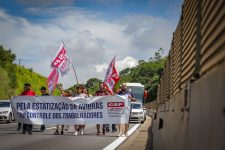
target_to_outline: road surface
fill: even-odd
[[[97,150],[102,149],[104,148],[117,139],[118,132],[116,133],[112,133],[110,132],[105,135],[96,136],[96,129],[95,125],[87,125],[85,129],[85,135],[74,136],[72,132],[68,133],[68,132],[64,133],[64,135],[54,135],[55,127],[45,127],[47,128],[44,132],[40,132],[40,126],[36,125],[33,129],[33,134],[31,135],[25,134],[21,134],[21,130],[20,132],[16,131],[17,127],[17,124],[15,123],[8,124],[4,123],[0,123],[0,149],[3,150],[58,150],[93,150]],[[136,124],[131,124],[130,127],[131,128]]]

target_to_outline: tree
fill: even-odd
[[[155,54],[154,59],[157,60],[161,59],[164,54],[164,50],[161,48],[160,47],[156,53],[155,51]]]
[[[96,84],[100,84],[98,83],[103,82],[99,79],[95,78],[89,78],[91,79],[87,80],[86,85],[87,88],[89,88],[95,85]]]
[[[123,69],[119,74],[121,79],[119,83],[120,84],[124,82],[137,82],[143,84],[150,95],[147,100],[147,102],[149,102],[155,100],[157,96],[157,86],[164,67],[165,62],[167,58],[163,56],[164,51],[161,47],[155,54],[154,59],[152,57],[148,60],[150,61],[139,60],[139,64],[136,67]],[[119,85],[115,86],[118,87],[118,86]]]

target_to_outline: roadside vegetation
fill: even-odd
[[[25,83],[29,83],[32,85],[32,89],[36,92],[37,95],[40,95],[40,90],[41,86],[46,86],[47,88],[47,81],[46,83],[47,78],[37,73],[33,72],[33,68],[25,68],[24,66],[20,66],[14,63],[16,56],[10,49],[8,50],[0,46],[0,95],[0,99],[10,99],[12,95],[13,96],[19,95],[23,90],[24,84]],[[54,95],[59,95],[59,90],[56,89],[54,92]]]

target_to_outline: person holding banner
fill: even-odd
[[[32,90],[31,89],[31,84],[30,83],[26,83],[25,85],[24,83],[24,91],[19,95],[24,96],[36,96],[35,92]],[[32,124],[23,124],[23,132],[21,133],[26,134],[26,131],[28,134],[32,134],[32,130],[33,126]],[[18,128],[20,131],[21,125],[21,123],[18,123]]]
[[[101,81],[99,84],[99,89],[95,94],[95,96],[102,96],[109,95],[109,93],[105,90],[104,85],[103,81],[102,83]],[[105,135],[107,124],[103,124],[102,131],[103,135]],[[95,134],[100,135],[100,124],[96,124],[97,132],[97,133]]]
[[[83,88],[81,94],[78,96],[86,98],[90,97],[88,89],[85,87],[80,87]],[[81,131],[81,135],[85,134],[84,129],[85,129],[85,125],[79,125],[78,132],[80,130]]]
[[[47,93],[46,88],[47,87],[42,86],[44,87],[41,87],[40,91],[41,89],[41,96],[51,96]],[[45,125],[41,125],[40,131],[43,132],[44,132],[45,128]]]
[[[136,101],[134,97],[133,96],[130,91],[128,91],[126,83],[123,83],[121,87],[121,89],[117,94],[122,96],[126,96],[129,100],[134,101]],[[120,124],[118,125],[119,131],[120,132],[118,136],[128,136],[127,132],[129,128],[129,121],[128,123],[124,125],[122,124]],[[123,126],[125,128],[123,133],[122,128]]]
[[[84,96],[83,91],[84,87],[82,85],[78,85],[76,88],[76,92],[75,97],[85,97],[85,94]],[[85,125],[74,125],[74,127],[75,131],[74,136],[77,136],[79,131],[81,131],[81,133],[79,134],[83,135],[84,133],[84,129]]]
[[[58,84],[57,87],[61,92],[61,96],[66,97],[70,97],[71,96],[70,93],[68,93],[64,92],[64,91],[61,84]],[[58,124],[56,127],[56,130],[54,134],[57,135],[59,135],[59,126]],[[63,135],[64,133],[64,125],[61,125],[61,133],[60,134]],[[66,129],[65,128],[65,130],[66,130]]]

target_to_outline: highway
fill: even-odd
[[[46,127],[46,129],[44,132],[40,132],[40,126],[36,124],[33,128],[33,134],[31,135],[26,134],[22,134],[22,132],[16,131],[17,127],[17,123],[9,123],[11,124],[4,123],[0,123],[0,149],[3,150],[58,150],[74,150],[74,149],[78,150],[82,149],[83,150],[97,150],[105,148],[107,146],[117,139],[118,132],[114,133],[109,132],[104,135],[97,136],[96,133],[96,129],[95,125],[87,125],[85,129],[85,135],[81,135],[75,136],[74,137],[73,132],[65,132],[64,135],[54,135],[55,127]],[[130,128],[131,128],[136,124],[130,124]]]

